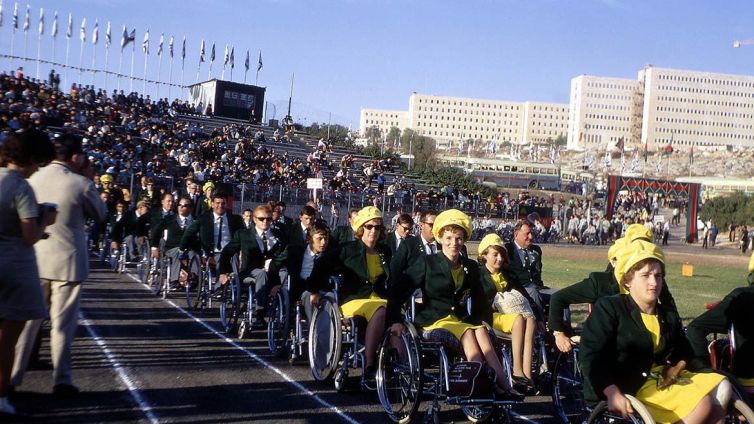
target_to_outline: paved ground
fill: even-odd
[[[94,270],[84,289],[81,327],[74,346],[74,381],[83,391],[77,400],[64,402],[55,399],[50,395],[52,382],[49,371],[30,370],[14,401],[18,409],[33,415],[28,421],[37,423],[150,422],[232,423],[237,422],[374,423],[387,422],[374,393],[338,393],[313,381],[307,363],[291,365],[268,354],[262,331],[254,333],[248,341],[229,340],[217,332],[216,309],[208,318],[200,320],[181,309],[185,302],[180,296],[167,301],[156,298],[141,284],[128,277],[101,270]],[[554,422],[548,397],[534,397],[516,409],[520,421]],[[465,418],[458,409],[449,410],[440,415],[443,422],[463,422]],[[46,334],[41,357],[49,361]]]

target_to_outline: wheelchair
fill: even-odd
[[[522,402],[495,399],[492,394],[479,397],[468,397],[455,395],[450,392],[449,372],[452,364],[457,360],[464,360],[462,346],[454,336],[445,330],[437,329],[422,335],[412,319],[415,313],[418,296],[414,293],[409,310],[407,309],[404,323],[406,330],[400,340],[400,350],[391,346],[391,335],[387,334],[378,352],[377,381],[377,392],[382,407],[392,421],[398,423],[409,423],[413,421],[423,398],[427,396],[431,397],[431,403],[427,411],[425,422],[439,423],[440,402],[450,405],[460,406],[465,416],[472,422],[486,422],[492,420],[512,421],[511,406]],[[510,370],[512,366],[510,353],[506,346],[500,343],[498,337],[491,338],[500,354],[503,369]],[[508,384],[512,384],[510,371],[508,373]],[[470,307],[469,300],[466,307]]]
[[[728,338],[716,339],[711,342],[708,346],[708,351],[710,355],[710,361],[712,368],[726,375],[733,385],[739,400],[745,403],[750,407],[754,408],[754,387],[748,387],[741,385],[732,373],[735,358],[736,348],[736,341],[735,328],[732,323],[728,330]]]
[[[161,253],[159,259],[155,258],[151,258],[150,263],[150,269],[147,278],[147,284],[155,295],[160,296],[165,300],[170,290],[170,282],[174,279],[172,275],[172,268],[173,258],[166,254],[163,241],[161,242],[159,247]]]
[[[625,395],[635,412],[626,419],[617,414],[610,412],[606,401],[599,402],[591,411],[586,424],[614,424],[624,422],[630,424],[654,424],[655,422],[648,410],[640,401],[633,396],[629,395]]]
[[[587,406],[583,396],[583,382],[580,365],[578,359],[578,353],[579,349],[578,344],[580,338],[576,336],[570,338],[574,344],[574,346],[571,351],[566,353],[560,353],[557,358],[553,367],[551,378],[551,394],[552,404],[557,415],[564,424],[574,423],[575,424],[584,422],[588,417],[586,414]]]
[[[195,277],[187,282],[185,289],[186,299],[188,308],[203,313],[212,307],[212,290],[217,279],[216,265],[212,263],[211,257],[203,252],[202,255],[193,255],[189,261],[189,270],[200,269],[200,271]]]
[[[291,286],[290,275],[285,283],[279,287],[275,293],[271,294],[271,304],[268,310],[269,321],[267,330],[268,346],[272,354],[281,357],[288,355],[288,361],[292,365],[309,351],[306,346],[309,338],[310,323],[301,298],[290,300]],[[331,277],[331,285],[335,287],[337,277]]]
[[[135,265],[139,281],[145,284],[150,262],[149,255],[150,249],[149,242],[145,236],[141,244],[137,243],[136,236],[130,235],[124,238],[120,245],[120,250],[111,250],[110,258],[111,270],[121,273],[126,272],[128,266]],[[133,249],[135,253],[130,252]]]
[[[235,335],[239,339],[245,338],[250,332],[255,319],[255,313],[257,304],[257,300],[255,294],[255,281],[253,277],[247,277],[241,281],[239,272],[240,262],[240,257],[236,254],[231,259],[231,264],[232,270],[229,277],[229,281],[222,288],[219,298],[219,307],[220,321],[224,332],[228,335]],[[270,298],[276,297],[271,294]]]
[[[321,296],[318,307],[314,311],[309,325],[308,342],[308,352],[310,369],[315,380],[319,382],[333,382],[337,391],[342,392],[346,390],[350,369],[362,369],[360,387],[365,387],[364,380],[364,372],[366,367],[365,352],[362,333],[365,331],[367,322],[361,317],[344,318],[340,310],[338,296],[339,288],[342,284],[342,277],[333,277],[329,280],[333,285],[333,292]]]

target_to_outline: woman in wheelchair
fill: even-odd
[[[606,399],[609,410],[626,417],[634,412],[627,395],[632,395],[644,404],[657,422],[711,423],[720,421],[725,415],[732,392],[731,384],[722,375],[714,373],[692,373],[685,370],[687,362],[694,357],[684,333],[680,317],[674,309],[657,302],[664,282],[664,256],[659,247],[642,239],[626,244],[615,266],[615,278],[629,293],[599,298],[585,325],[581,340],[580,359],[584,381],[584,398],[590,404]]]
[[[340,274],[344,277],[338,295],[340,307],[344,317],[362,317],[368,322],[365,334],[365,369],[364,382],[373,383],[375,375],[376,352],[385,328],[385,310],[389,275],[390,249],[380,241],[384,238],[385,230],[381,210],[371,206],[360,209],[352,224],[356,240],[339,245],[337,248],[326,252],[316,261],[306,289],[311,293],[311,303],[317,307],[321,294],[328,291],[329,276]]]
[[[511,335],[512,343],[513,373],[512,377],[515,383],[522,386],[528,391],[533,388],[532,371],[532,352],[537,321],[533,314],[509,313],[494,312],[491,307],[492,314],[485,321],[491,323],[494,329]],[[514,283],[508,282],[503,274],[503,269],[508,256],[502,240],[496,233],[485,235],[478,246],[480,268],[485,298],[492,308],[494,300],[498,293],[510,292],[514,291],[530,305],[532,301],[526,290]]]
[[[440,243],[442,251],[435,255],[424,256],[409,267],[400,280],[394,282],[388,302],[388,314],[391,324],[390,331],[393,336],[400,336],[407,330],[400,320],[402,306],[416,289],[421,289],[423,306],[413,319],[426,332],[437,329],[447,330],[461,343],[465,357],[469,361],[482,362],[494,370],[497,378],[496,396],[501,400],[521,400],[524,396],[511,388],[488,331],[481,321],[490,314],[489,302],[485,299],[478,263],[460,255],[462,246],[471,233],[471,219],[459,210],[451,209],[441,213],[436,217],[433,228],[434,237]],[[472,310],[468,314],[465,300],[470,295],[472,299]]]

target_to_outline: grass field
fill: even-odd
[[[681,272],[682,261],[669,261],[666,270],[666,279],[685,324],[700,314],[705,311],[705,304],[720,300],[733,289],[746,284],[746,266],[729,266],[706,264],[694,265],[694,277],[682,277]],[[590,272],[603,271],[607,264],[606,260],[565,258],[543,255],[543,281],[552,288],[562,288],[586,278]]]

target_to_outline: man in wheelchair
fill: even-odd
[[[150,204],[143,200],[138,202],[134,211],[126,212],[122,218],[114,223],[112,230],[111,253],[120,252],[121,246],[126,245],[128,254],[127,261],[134,261],[145,244],[149,235],[150,217],[149,213],[150,209]]]
[[[169,215],[165,218],[157,222],[151,231],[151,254],[152,258],[159,259],[163,256],[171,259],[170,266],[170,271],[171,281],[169,282],[171,290],[179,288],[178,282],[180,277],[183,282],[188,278],[181,278],[181,261],[182,253],[180,247],[181,240],[187,228],[193,223],[192,210],[193,205],[189,197],[180,197],[178,204],[177,215]],[[187,251],[188,259],[187,263],[191,263],[191,257],[197,254],[193,248]],[[199,273],[198,269],[182,271],[189,272]],[[165,243],[160,247],[161,242]]]
[[[492,315],[489,304],[485,297],[478,263],[461,255],[461,248],[471,233],[471,219],[461,211],[452,209],[440,213],[434,221],[433,234],[441,249],[438,254],[422,256],[392,285],[387,307],[391,334],[394,338],[390,344],[399,345],[395,338],[403,335],[406,329],[401,320],[401,308],[416,289],[422,289],[422,308],[414,317],[415,324],[422,328],[425,336],[430,336],[433,330],[439,330],[450,334],[459,341],[467,361],[484,363],[494,371],[496,377],[495,394],[498,400],[521,400],[524,396],[512,389],[487,328],[482,322],[485,317]],[[467,297],[471,298],[471,311],[467,310],[466,304]]]
[[[229,280],[228,275],[232,270],[231,259],[236,253],[240,255],[239,280],[246,284],[254,283],[254,295],[256,303],[256,319],[252,323],[254,329],[263,328],[269,288],[278,284],[285,279],[285,273],[271,265],[276,257],[282,253],[285,247],[282,234],[272,228],[272,210],[269,205],[263,204],[256,207],[253,212],[254,225],[253,229],[236,231],[231,241],[222,249],[219,265],[219,281],[221,286],[227,284]]]
[[[749,285],[745,287],[739,287],[730,292],[719,304],[700,315],[690,323],[687,329],[687,335],[690,341],[699,366],[708,367],[712,366],[719,370],[722,362],[727,362],[728,368],[724,370],[731,372],[750,394],[754,394],[754,255],[752,255],[748,266],[749,273],[747,278]],[[728,352],[732,357],[718,357],[718,363],[710,364],[707,336],[712,333],[724,334],[732,331],[731,338],[727,340]],[[710,350],[715,347],[710,344]]]
[[[732,393],[732,386],[723,375],[712,373],[691,373],[684,368],[694,355],[684,333],[680,317],[674,309],[657,302],[664,283],[665,264],[663,251],[651,242],[636,240],[626,245],[615,266],[615,277],[626,293],[600,298],[586,322],[581,340],[580,359],[584,381],[584,398],[590,404],[606,399],[608,409],[626,418],[635,411],[629,396],[634,396],[642,403],[657,422],[711,423],[719,421],[725,416]]]

